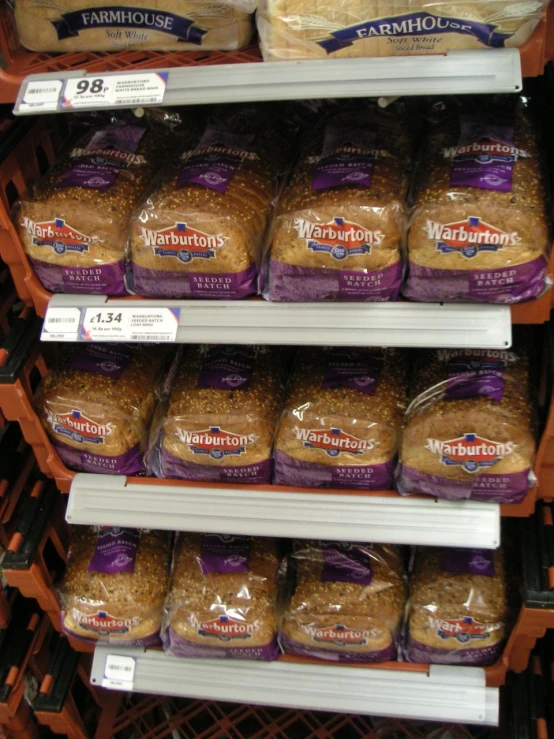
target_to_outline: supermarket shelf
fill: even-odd
[[[495,548],[500,545],[500,508],[498,504],[469,501],[450,501],[419,497],[401,497],[396,494],[329,492],[293,489],[276,486],[248,486],[152,480],[134,483],[123,476],[110,476],[81,473],[74,475],[65,519],[72,524],[109,525],[234,534],[364,541],[403,544]]]
[[[155,70],[159,73],[169,73],[163,105],[171,105],[264,101],[290,99],[417,95],[430,94],[499,93],[521,91],[522,81],[520,55],[518,49],[498,49],[494,50],[456,51],[445,55],[360,59],[336,59],[275,62],[267,65],[255,63],[214,65]],[[86,76],[86,69],[30,75],[23,82],[16,102],[15,113],[33,114],[32,110],[18,111],[19,106],[25,98],[28,84],[44,80],[59,80],[65,84],[59,95],[57,110],[62,113],[68,109],[62,105],[66,81],[72,78]],[[98,72],[90,72],[89,77],[98,77]],[[119,72],[101,75],[106,78]],[[95,109],[93,103],[84,109]],[[132,75],[138,72],[125,72]]]
[[[260,300],[240,301],[109,299],[105,296],[55,295],[49,301],[42,339],[77,341],[86,308],[110,308],[132,313],[139,308],[180,309],[176,340],[180,343],[254,343],[290,345],[328,345],[420,347],[443,347],[506,348],[511,345],[511,318],[509,306],[472,304],[377,303],[272,303]],[[60,317],[72,317],[75,323],[60,323]],[[66,327],[64,335],[59,334],[61,324]],[[130,340],[130,336],[121,336],[115,340]]]
[[[499,709],[499,690],[485,686],[485,671],[479,668],[432,666],[426,671],[399,664],[398,669],[385,669],[377,667],[366,669],[354,666],[279,661],[270,663],[234,660],[201,660],[170,657],[161,651],[97,646],[95,651],[91,677],[92,684],[108,686],[104,680],[107,657],[117,655],[135,659],[133,683],[123,687],[134,692],[159,694],[274,706],[291,706],[301,709],[321,710],[429,720],[494,725],[498,725]]]

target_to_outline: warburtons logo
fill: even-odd
[[[436,242],[436,249],[444,254],[457,253],[468,259],[475,257],[479,252],[486,251],[495,252],[506,246],[515,246],[521,240],[517,231],[507,233],[483,221],[478,217],[470,216],[465,221],[443,224],[428,219],[425,227],[429,240]]]
[[[513,452],[516,446],[514,442],[506,442],[502,443],[489,440],[472,433],[467,433],[460,437],[447,441],[428,438],[425,448],[434,454],[440,455],[441,464],[461,466],[465,471],[473,473],[484,467],[490,467]]]
[[[437,349],[438,360],[445,361],[452,359],[456,359],[472,361],[480,361],[484,362],[491,361],[500,362],[517,361],[517,355],[513,352],[503,350],[481,349]]]
[[[307,625],[302,628],[314,641],[329,644],[331,643],[337,646],[363,645],[367,644],[368,640],[375,637],[375,632],[368,630],[357,630],[349,628],[341,624],[322,628],[318,628]]]
[[[519,157],[526,157],[529,155],[524,151],[514,146],[488,137],[483,137],[482,139],[468,144],[449,147],[443,149],[443,154],[445,158],[470,160],[474,159],[484,163],[496,159],[502,161],[514,161]]]
[[[47,418],[54,431],[59,434],[66,436],[79,443],[88,443],[103,444],[106,437],[110,435],[114,430],[114,426],[110,421],[104,424],[100,424],[90,419],[79,410],[72,410],[68,412],[60,414],[47,410]]]
[[[70,154],[71,158],[85,157],[94,159],[94,163],[98,164],[102,164],[111,162],[115,162],[119,164],[127,164],[138,165],[145,164],[147,160],[144,156],[114,148],[74,148]]]
[[[72,251],[82,253],[88,251],[89,245],[100,243],[101,240],[96,236],[89,236],[80,232],[72,227],[60,218],[56,218],[50,221],[36,223],[27,217],[23,217],[21,225],[32,235],[32,243],[36,246],[47,246],[52,248],[54,252],[61,255],[68,251]]]
[[[163,257],[174,257],[187,264],[194,259],[210,259],[215,258],[217,249],[221,249],[225,244],[228,237],[221,235],[211,235],[199,230],[192,228],[183,222],[177,222],[172,226],[156,231],[142,227],[141,236],[147,246],[152,248],[155,255]]]
[[[466,643],[472,640],[476,640],[488,638],[493,630],[500,628],[501,624],[486,625],[477,621],[471,617],[465,617],[457,619],[451,619],[445,620],[431,617],[429,620],[432,627],[441,639],[455,638],[461,643]]]
[[[220,459],[230,455],[240,455],[245,453],[247,446],[254,443],[258,437],[254,434],[238,434],[226,431],[218,427],[211,427],[201,431],[190,431],[179,429],[177,431],[180,441],[188,445],[190,450],[195,454],[206,454],[215,459]]]
[[[327,224],[316,224],[301,218],[295,219],[294,227],[297,231],[299,238],[306,240],[306,247],[314,252],[324,252],[330,254],[335,260],[343,260],[350,256],[370,253],[372,246],[379,247],[384,239],[384,233],[378,230],[372,231],[339,217],[335,218]]]
[[[253,623],[246,623],[243,621],[227,615],[221,615],[215,618],[205,621],[199,621],[193,616],[193,625],[200,636],[208,637],[212,637],[224,642],[228,642],[234,640],[243,640],[250,639],[258,626],[257,622]]]
[[[73,607],[71,614],[74,620],[83,628],[94,632],[102,636],[128,633],[130,629],[139,625],[141,621],[140,617],[135,617],[127,619],[122,619],[111,616],[108,612],[100,611],[92,615],[88,615]]]
[[[323,429],[308,429],[296,428],[295,433],[297,440],[302,441],[305,447],[321,449],[326,452],[329,456],[334,457],[338,456],[342,452],[347,452],[351,454],[361,454],[364,452],[372,450],[376,445],[375,439],[360,439],[337,428]]]

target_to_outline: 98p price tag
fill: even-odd
[[[158,72],[136,73],[132,72],[124,74],[100,75],[102,76],[90,75],[68,79],[61,98],[61,108],[70,109],[108,107],[146,105],[163,103],[168,77],[168,72]]]

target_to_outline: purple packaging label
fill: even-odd
[[[56,440],[53,445],[61,460],[68,468],[76,471],[103,474],[128,475],[139,475],[145,473],[145,466],[142,453],[139,444],[133,447],[121,455],[111,456],[92,453],[88,451],[76,449]]]
[[[390,490],[393,486],[393,471],[394,465],[392,461],[371,465],[326,465],[313,463],[295,459],[276,449],[274,455],[275,474],[274,479],[275,484],[290,486],[335,488],[339,489]]]
[[[161,478],[171,478],[200,481],[251,484],[267,484],[271,482],[272,466],[272,461],[268,459],[255,464],[234,466],[217,464],[209,465],[187,462],[170,454],[163,447],[160,452],[153,455],[152,464],[154,475]]]
[[[320,578],[322,582],[338,582],[353,583],[363,586],[371,585],[373,578],[373,573],[371,568],[372,558],[370,554],[361,547],[344,543],[330,546],[323,546],[322,550],[323,558],[323,565]]]
[[[481,500],[486,502],[509,503],[519,503],[524,500],[531,486],[530,479],[530,469],[515,473],[495,474],[487,473],[477,474],[470,480],[456,480],[420,472],[404,464],[399,464],[396,479],[398,492],[403,495],[412,494],[427,494],[439,498],[452,500],[463,499]]]
[[[92,645],[101,644],[115,644],[130,647],[149,647],[159,646],[161,642],[160,634],[159,630],[145,637],[138,639],[128,639],[123,637],[131,627],[139,624],[127,624],[128,619],[115,619],[110,616],[108,612],[100,611],[94,616],[90,617],[98,624],[85,629],[97,635],[97,637],[86,637],[73,631],[65,625],[64,621],[66,612],[62,611],[61,615],[62,623],[62,630],[64,634],[84,644]],[[123,622],[123,626],[118,625]],[[82,621],[80,624],[83,627]]]
[[[197,382],[197,388],[238,389],[247,391],[255,364],[256,356],[256,350],[251,347],[226,346],[210,348],[199,375]]]
[[[77,37],[80,32],[101,28],[123,28],[142,29],[176,36],[179,42],[201,45],[203,37],[208,31],[195,24],[194,20],[184,16],[164,11],[158,8],[154,11],[141,7],[127,5],[123,6],[96,6],[92,5],[72,12],[61,13],[59,19],[51,22],[57,34],[58,40],[63,40]],[[136,39],[140,41],[141,35],[137,34]]]
[[[500,358],[478,356],[474,357],[461,356],[451,358],[447,365],[447,371],[448,377],[445,398],[449,400],[471,397],[477,397],[485,395],[498,402],[502,400],[504,389],[504,382],[503,375],[506,363]]]
[[[264,645],[251,647],[245,646],[224,646],[221,640],[214,638],[214,645],[199,644],[188,640],[180,636],[172,627],[168,626],[162,631],[162,639],[165,652],[173,656],[189,658],[217,658],[246,659],[272,661],[278,658],[280,652],[276,636]]]
[[[348,387],[370,395],[374,395],[378,385],[383,362],[382,353],[374,353],[339,348],[330,350],[327,365],[321,387],[326,388]]]
[[[180,298],[193,297],[228,300],[241,299],[257,292],[258,271],[255,265],[236,273],[203,273],[156,270],[133,264],[133,285],[138,294],[145,297],[170,298]]]
[[[512,34],[500,31],[497,25],[478,22],[465,18],[461,19],[436,15],[425,11],[384,17],[349,26],[331,33],[325,38],[316,42],[329,54],[345,49],[357,41],[369,38],[406,37],[425,37],[430,35],[439,37],[445,34],[455,34],[472,36],[486,46],[496,48],[503,47]]]
[[[264,287],[263,294],[267,300],[281,302],[343,301],[344,302],[372,302],[393,301],[398,298],[402,282],[403,269],[400,261],[391,266],[376,270],[339,270],[327,268],[300,267],[282,263],[272,259],[269,263],[268,274]]]
[[[403,290],[404,297],[414,300],[426,302],[477,302],[511,304],[533,299],[539,297],[545,288],[545,283],[547,272],[547,260],[542,256],[527,263],[494,270],[450,270],[425,267],[410,261],[408,278]]]
[[[197,184],[219,192],[225,193],[237,169],[244,159],[255,156],[251,150],[254,139],[254,134],[239,134],[215,125],[209,125],[196,149],[183,157],[184,163],[176,182],[177,189],[189,184]]]
[[[446,647],[443,649],[423,644],[409,636],[404,653],[405,658],[408,662],[428,664],[465,665],[485,666],[494,664],[501,656],[505,643],[503,639],[495,644],[484,647],[462,647],[455,649]]]
[[[66,267],[30,258],[30,261],[35,272],[42,285],[49,291],[53,293],[82,294],[100,294],[112,296],[127,295],[129,291],[126,286],[127,268],[125,261],[88,267]]]
[[[111,573],[125,572],[133,574],[139,539],[139,533],[137,529],[114,527],[101,527],[97,537],[96,547],[87,569],[88,572]]]
[[[249,572],[249,563],[251,544],[251,538],[247,536],[238,536],[210,534],[201,534],[201,548],[200,563],[203,574],[214,572],[223,573]]]
[[[85,148],[74,148],[70,155],[73,163],[71,167],[64,175],[57,188],[76,186],[103,192],[109,190],[115,183],[120,173],[134,163],[143,163],[144,159],[135,153],[146,130],[142,127],[123,125],[115,125],[108,128],[96,131]]]
[[[473,116],[460,116],[461,135],[457,146],[444,151],[444,156],[452,159],[451,186],[468,186],[504,192],[511,192],[514,164],[521,152],[513,145],[513,127],[501,124],[495,125],[487,124]]]
[[[297,642],[281,631],[279,635],[279,642],[282,648],[285,653],[300,656],[310,657],[327,661],[353,663],[366,663],[385,662],[397,659],[397,648],[394,642],[384,649],[372,651],[366,651],[352,652],[354,651],[342,652],[337,650],[325,649],[324,639],[321,647],[312,646]],[[347,646],[347,644],[338,643],[337,646]],[[362,634],[358,642],[364,638]],[[347,643],[351,644],[350,639]],[[338,642],[341,641],[339,637]]]
[[[115,380],[119,380],[125,369],[132,355],[132,351],[130,347],[122,344],[117,345],[99,344],[84,344],[79,347],[72,360],[70,368],[91,372],[99,373]]]
[[[367,128],[356,129],[329,125],[326,127],[321,158],[314,166],[311,186],[313,190],[321,190],[348,185],[367,188],[371,187],[374,162],[376,157],[375,145],[376,137],[375,131]]]
[[[494,577],[495,573],[493,554],[492,550],[482,549],[444,548],[442,558],[442,566],[445,571],[453,573],[466,573]]]

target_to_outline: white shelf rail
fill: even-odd
[[[480,724],[496,726],[499,719],[499,689],[486,687],[484,669],[468,667],[431,666],[427,672],[373,668],[367,669],[354,666],[338,666],[327,664],[305,664],[280,661],[270,663],[234,660],[206,660],[175,658],[154,650],[98,646],[95,651],[91,676],[93,684],[115,687],[117,681],[110,680],[109,658],[124,657],[127,671],[125,688],[137,692],[305,709],[357,713],[387,717]]]
[[[75,476],[70,493],[66,516],[70,524],[107,525],[214,533],[345,540],[401,544],[486,548],[497,548],[500,544],[500,508],[498,504],[469,501],[451,501],[412,497],[301,492],[287,492],[277,487],[272,490],[235,485],[199,485],[175,482],[172,486],[153,480],[137,483],[128,482],[126,477],[80,473]]]

